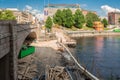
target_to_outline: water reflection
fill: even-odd
[[[100,36],[96,37],[95,38],[95,42],[94,40],[95,46],[95,50],[97,53],[101,53],[101,52],[103,48],[103,46],[104,42],[103,44],[104,38]]]
[[[117,77],[120,77],[120,68],[119,70],[120,66],[120,37],[116,36],[112,37],[114,36],[102,37],[104,36],[99,36],[95,37],[84,37],[76,39],[78,44],[77,45],[76,50],[76,54],[78,57],[80,62],[83,66],[87,67],[87,69],[98,77],[103,78],[105,79],[103,80],[112,80],[113,77],[114,79],[115,80],[120,80],[120,79],[117,79]]]

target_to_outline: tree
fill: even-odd
[[[93,22],[98,21],[100,21],[99,17],[94,13],[89,12],[86,16],[86,26],[91,27],[93,27]]]
[[[69,9],[64,9],[62,12],[62,24],[64,27],[71,28],[73,26],[74,22],[73,15],[72,16],[72,11]]]
[[[105,28],[106,26],[107,28],[108,23],[107,19],[104,18],[102,21],[102,22]]]
[[[118,20],[118,21],[120,25],[120,17]]]
[[[58,9],[54,16],[53,17],[53,21],[55,24],[62,25],[62,11]]]
[[[75,27],[80,28],[82,28],[84,23],[85,23],[85,19],[83,14],[82,13],[79,9],[77,9],[74,15],[74,23]]]
[[[6,11],[1,11],[0,14],[0,20],[15,20],[16,18],[13,14],[13,12],[9,10],[4,10]]]
[[[51,18],[49,17],[48,17],[45,23],[45,27],[46,27],[48,32],[51,30],[53,23]]]

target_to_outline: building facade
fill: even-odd
[[[56,12],[58,9],[63,10],[64,9],[68,9],[68,8],[73,12],[71,13],[76,13],[74,12],[78,9],[80,9],[80,5],[78,4],[47,4],[49,5],[45,6],[44,11],[44,20],[45,22],[48,16],[53,17],[53,16]]]
[[[96,11],[90,11],[82,9],[82,13],[85,17],[89,12],[96,14],[97,14]]]
[[[120,24],[119,21],[120,16],[120,12],[111,12],[109,13],[108,14],[108,23],[112,25],[119,25]]]
[[[45,22],[48,16],[53,17],[53,16],[56,12],[58,9],[63,10],[64,9],[68,9],[68,8],[72,11],[73,15],[77,9],[80,9],[82,12],[84,16],[90,12],[97,14],[95,11],[90,11],[82,9],[81,9],[79,4],[50,4],[46,6],[45,5],[44,12],[44,20]]]
[[[9,10],[12,11],[14,16],[16,17],[17,23],[32,23],[33,21],[33,15],[31,13],[24,11],[20,11],[16,8],[8,8],[5,10]]]
[[[16,16],[17,23],[32,23],[33,22],[33,18],[32,14],[31,14],[27,12],[15,11],[13,11],[14,16]]]

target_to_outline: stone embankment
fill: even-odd
[[[79,37],[84,37],[97,36],[105,36],[116,35],[120,35],[120,32],[106,31],[65,31],[65,34],[69,36],[74,38]]]

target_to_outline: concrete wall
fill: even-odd
[[[74,38],[74,37],[78,38],[76,37],[84,37],[97,36],[103,36],[116,35],[120,35],[120,33],[110,31],[106,32],[108,31],[100,31],[102,32],[94,31],[69,31],[65,33],[67,35]]]

